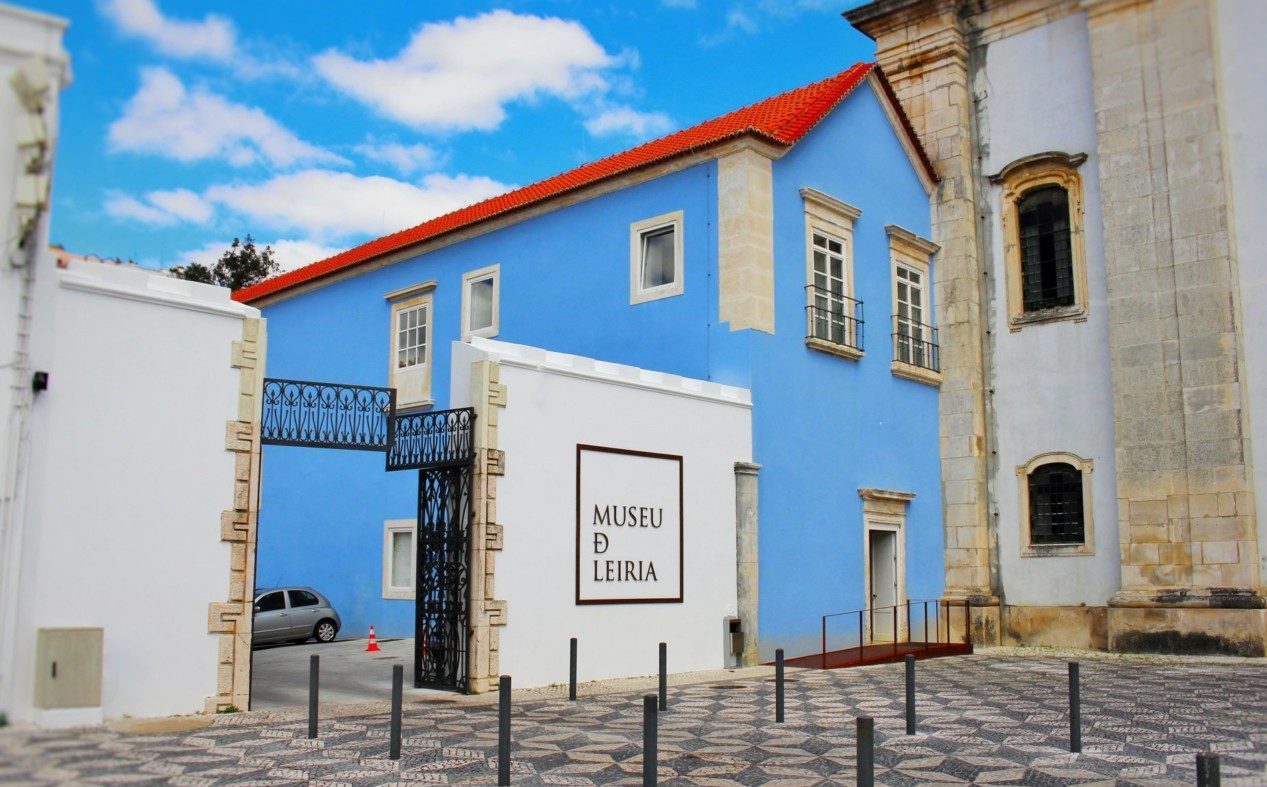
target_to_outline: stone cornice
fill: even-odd
[[[873,39],[902,27],[906,27],[937,14],[953,10],[951,3],[946,0],[874,0],[876,1],[842,13],[842,16],[853,26]]]
[[[858,488],[858,495],[865,500],[876,500],[905,503],[911,501],[916,497],[916,493],[876,488]]]
[[[1087,153],[1070,154],[1058,151],[1049,151],[1020,158],[1008,164],[997,173],[988,177],[991,183],[997,184],[1005,182],[1017,173],[1034,166],[1048,166],[1055,165],[1072,170],[1076,169],[1087,160]]]

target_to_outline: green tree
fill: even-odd
[[[281,266],[275,261],[272,246],[266,246],[261,250],[256,246],[252,236],[247,234],[244,241],[235,237],[229,248],[225,250],[216,264],[212,267],[196,262],[173,268],[171,272],[182,279],[214,284],[236,290],[249,286],[279,272]]]

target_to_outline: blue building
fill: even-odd
[[[790,655],[818,652],[821,614],[939,598],[944,577],[937,404],[939,379],[933,305],[929,196],[936,176],[878,68],[861,63],[837,75],[257,284],[234,296],[261,308],[269,324],[268,376],[395,387],[401,413],[448,408],[454,343],[484,337],[746,389],[751,395],[752,461],[759,465],[757,610],[761,659],[783,646]],[[318,586],[340,610],[346,635],[413,636],[412,521],[416,515],[417,481],[406,474],[384,474],[382,455],[270,446],[265,450],[256,577],[257,587],[297,584]],[[871,639],[893,638],[889,611],[867,622]],[[832,644],[846,642],[849,632],[832,631]]]

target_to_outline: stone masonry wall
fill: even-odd
[[[1113,382],[1115,406],[1123,597],[1153,597],[1160,589],[1257,588],[1257,549],[1249,444],[1242,402],[1247,395],[1242,371],[1235,267],[1231,260],[1209,0],[1088,1],[1105,232]]]

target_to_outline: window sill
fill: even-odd
[[[942,374],[937,371],[907,363],[899,360],[892,360],[891,365],[892,374],[896,377],[903,378],[935,387],[939,387],[942,381]]]
[[[1077,322],[1086,320],[1087,312],[1086,305],[1076,304],[1072,306],[1054,308],[1012,315],[1009,322],[1010,332],[1016,332],[1029,325],[1072,320]]]
[[[413,600],[415,596],[413,590],[408,590],[385,588],[382,594],[383,599],[392,600]]]
[[[814,350],[850,360],[859,360],[866,354],[863,350],[847,345],[843,345],[812,337],[806,337],[805,342],[807,347]]]
[[[398,402],[396,411],[398,415],[404,415],[419,411],[431,409],[435,403],[433,399],[425,399],[412,402]]]
[[[1094,547],[1089,544],[1054,544],[1052,545],[1027,545],[1022,548],[1021,557],[1071,557],[1094,556]]]

